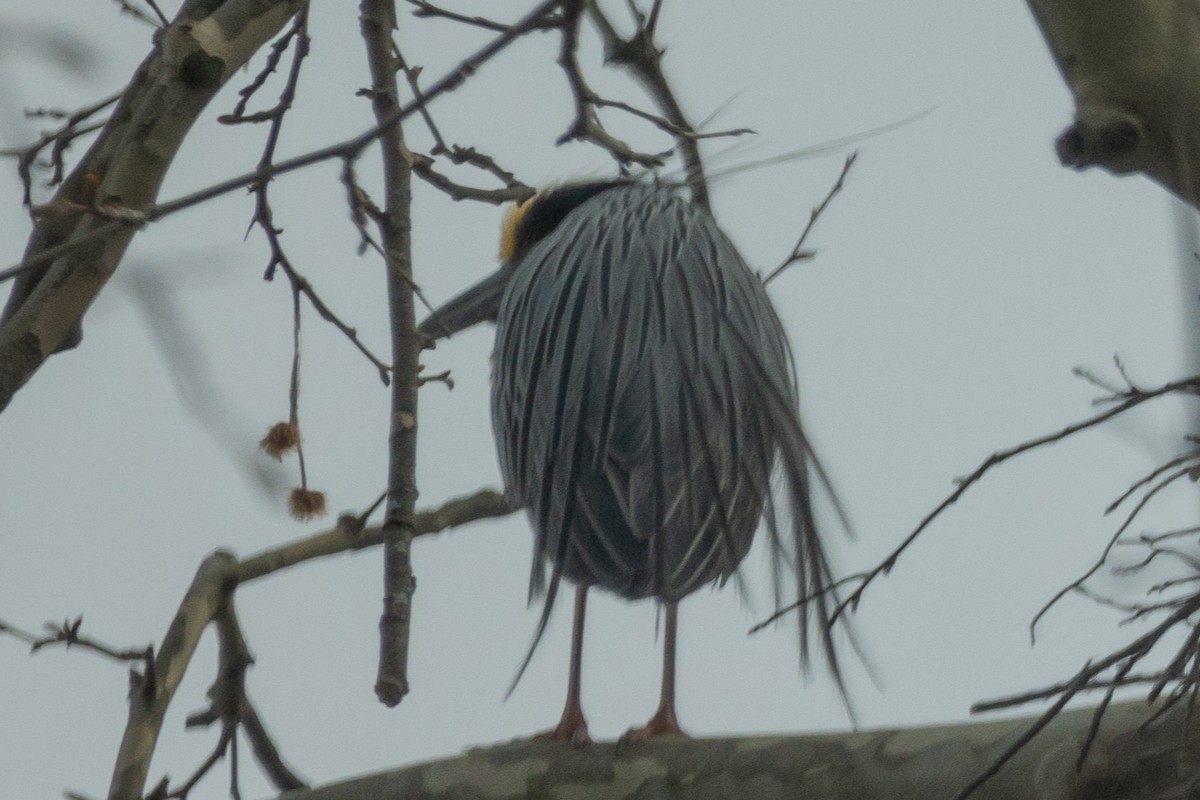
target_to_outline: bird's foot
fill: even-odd
[[[673,708],[661,706],[645,726],[627,731],[621,738],[622,743],[643,741],[653,738],[665,736],[687,738],[692,738],[680,727]]]
[[[556,727],[551,730],[538,735],[534,738],[564,741],[576,748],[581,748],[591,743],[587,723],[580,710],[567,708],[564,712],[562,717]]]

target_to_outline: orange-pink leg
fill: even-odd
[[[677,603],[666,604],[665,616],[663,669],[660,701],[657,711],[643,728],[630,730],[623,738],[636,741],[665,735],[688,736],[679,725],[675,710],[675,665],[677,622]]]
[[[559,723],[549,734],[551,738],[568,741],[574,746],[582,746],[590,742],[586,720],[583,715],[580,697],[582,647],[588,585],[580,584],[576,589],[571,646],[570,665],[566,703]]]

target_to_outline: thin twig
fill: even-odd
[[[300,386],[301,336],[302,318],[301,314],[300,291],[297,285],[293,283],[292,291],[293,299],[293,350],[289,384],[289,421],[296,429],[300,430],[298,415]],[[297,438],[295,447],[300,475],[300,485],[302,489],[308,490],[306,466],[303,451],[303,436]]]
[[[1167,687],[1172,687],[1167,699],[1159,703],[1156,711],[1143,723],[1143,727],[1152,723],[1183,698],[1192,703],[1200,686],[1200,628],[1192,622],[1193,615],[1200,611],[1200,592],[1169,603],[1140,607],[1138,613],[1162,610],[1171,612],[1149,631],[1101,659],[1086,662],[1071,680],[1013,696],[974,704],[972,713],[1007,708],[1053,697],[1056,702],[1007,751],[957,797],[964,798],[997,771],[1044,726],[1059,713],[1072,698],[1082,692],[1103,689],[1105,694],[1100,704],[1093,710],[1091,722],[1077,756],[1076,766],[1081,769],[1099,733],[1101,723],[1117,688],[1150,684],[1146,700],[1153,705]],[[1181,625],[1189,626],[1188,635],[1167,664],[1156,673],[1132,675],[1132,670],[1164,641],[1166,634]],[[1112,669],[1112,678],[1100,677]]]
[[[423,105],[459,87],[484,64],[529,30],[530,26],[558,4],[561,0],[544,0],[520,23],[503,32],[424,92],[424,103],[410,103],[366,131],[350,139],[276,163],[269,170],[257,170],[227,179],[175,199],[140,211],[129,209],[120,217],[98,226],[78,237],[38,252],[19,263],[0,271],[0,283],[99,241],[129,226],[140,227],[206,201],[315,164],[334,159],[353,161],[386,130],[414,113]]]
[[[1190,469],[1180,470],[1149,489],[1128,514],[1123,522],[1112,535],[1098,558],[1085,572],[1063,587],[1050,598],[1033,617],[1029,626],[1031,642],[1035,637],[1036,627],[1044,615],[1065,596],[1078,588],[1102,568],[1116,543],[1148,503],[1162,490],[1179,478],[1189,474]]]
[[[391,365],[384,362],[369,349],[359,336],[356,328],[343,321],[325,302],[312,286],[308,279],[297,271],[288,260],[279,262],[280,268],[284,270],[295,290],[301,292],[322,319],[334,326],[345,338],[349,340],[376,369],[383,385],[387,386],[390,382]]]
[[[43,627],[50,633],[45,636],[37,636],[10,624],[0,620],[0,633],[5,633],[30,645],[30,652],[35,653],[47,646],[62,645],[67,648],[76,647],[94,652],[115,661],[123,663],[137,662],[152,663],[154,656],[153,647],[137,648],[119,648],[111,646],[80,633],[83,617],[79,616],[59,623],[46,622]]]
[[[672,133],[678,144],[693,204],[711,213],[708,185],[695,131],[674,94],[662,68],[662,49],[654,42],[662,5],[661,0],[655,0],[648,16],[643,14],[631,0],[628,8],[636,23],[636,30],[628,39],[622,38],[600,8],[600,3],[588,3],[587,8],[591,20],[604,42],[606,62],[624,66],[648,93],[662,112],[667,122],[675,129]]]
[[[1193,449],[1161,465],[1134,483],[1123,493],[1114,500],[1104,511],[1106,515],[1111,513],[1123,503],[1138,490],[1151,483],[1162,474],[1192,460],[1200,459],[1200,449]]]
[[[1168,631],[1177,625],[1188,621],[1190,616],[1200,610],[1200,595],[1189,598],[1149,631],[1101,659],[1088,661],[1072,679],[1043,688],[987,701],[978,702],[972,705],[971,712],[976,713],[1005,709],[1056,696],[1070,698],[1081,692],[1107,688],[1112,685],[1157,684],[1162,680],[1164,671],[1117,680],[1099,680],[1099,676],[1111,669],[1126,662],[1133,666],[1150,652],[1163,638]]]
[[[306,3],[297,14],[292,26],[272,46],[266,65],[247,87],[240,91],[241,98],[232,113],[221,118],[222,122],[231,123],[270,121],[268,134],[258,165],[259,172],[268,173],[273,169],[275,154],[286,114],[293,106],[302,66],[311,46],[308,32],[308,7]],[[376,368],[384,385],[388,385],[390,367],[379,359],[358,337],[356,329],[340,319],[319,296],[308,280],[299,273],[284,249],[281,229],[275,224],[274,213],[269,200],[270,180],[265,179],[254,183],[255,211],[252,221],[266,236],[271,255],[263,277],[271,281],[276,268],[281,268],[291,283],[294,292],[301,292],[322,318],[342,333]],[[276,69],[279,61],[294,40],[295,50],[285,83],[273,108],[247,116],[245,110],[248,101]]]
[[[997,773],[1047,725],[1060,713],[1072,696],[1079,690],[1077,686],[1072,686],[1037,720],[1024,732],[985,770],[955,796],[954,800],[964,800]],[[1087,681],[1083,676],[1088,668],[1086,664],[1076,683],[1082,684]]]
[[[239,90],[239,98],[232,113],[218,117],[218,123],[229,124],[256,123],[266,121],[276,122],[282,119],[293,103],[301,65],[309,52],[310,40],[307,32],[309,6],[306,2],[295,17],[290,28],[272,44],[263,67],[248,85]],[[247,115],[246,108],[249,101],[276,70],[283,55],[290,47],[293,41],[297,43],[288,78],[275,106],[266,110]],[[266,150],[273,151],[277,137],[277,125],[273,128]]]
[[[256,760],[277,791],[283,792],[306,788],[308,784],[295,774],[284,761],[277,747],[265,728],[249,698],[243,695],[240,710],[240,727],[250,745]]]
[[[782,263],[763,279],[763,283],[767,284],[782,273],[787,268],[798,261],[812,258],[813,252],[804,250],[803,246],[811,230],[830,202],[843,188],[846,176],[857,158],[858,152],[854,150],[846,159],[837,179],[821,203],[811,210],[809,219],[798,240],[792,250]]]
[[[159,6],[156,0],[143,0],[153,10],[158,18],[160,25],[164,27],[169,25],[169,20]]]
[[[221,735],[209,754],[184,782],[179,787],[169,790],[164,797],[180,800],[186,800],[190,792],[211,770],[220,760],[224,758],[235,738],[236,726],[227,726],[222,729]]]
[[[965,477],[957,480],[957,488],[927,514],[909,534],[873,569],[845,577],[842,582],[857,582],[858,586],[839,602],[830,619],[830,624],[835,623],[843,613],[856,608],[868,586],[881,576],[888,574],[899,558],[934,521],[995,467],[1029,451],[1063,440],[1079,432],[1102,424],[1150,400],[1174,393],[1196,394],[1200,387],[1200,377],[1192,377],[1168,383],[1151,390],[1132,389],[1112,399],[1117,404],[1105,411],[1054,432],[996,452],[985,459],[975,470]],[[801,607],[815,598],[806,597],[777,611],[755,627],[760,628]]]
[[[513,30],[516,26],[503,23],[477,16],[471,17],[444,9],[424,0],[405,0],[416,8],[413,13],[416,17],[437,17],[497,32],[508,32]],[[562,24],[559,16],[548,11],[534,21],[517,23],[523,28],[522,32],[558,29]]]
[[[468,199],[497,204],[522,201],[533,194],[533,190],[517,180],[510,172],[501,169],[492,158],[479,153],[473,148],[466,148],[456,145],[448,146],[427,107],[422,104],[421,116],[434,141],[431,156],[424,156],[413,152],[412,169],[415,174],[456,201]],[[484,171],[501,180],[505,185],[505,189],[484,189],[463,185],[451,180],[434,169],[434,158],[440,155],[446,156],[455,164],[468,164]],[[394,54],[415,99],[421,104],[423,97],[419,83],[420,68],[410,66],[397,47]]]
[[[575,118],[566,132],[559,137],[558,144],[573,140],[590,141],[608,152],[622,165],[635,164],[647,168],[660,166],[669,152],[656,154],[644,153],[635,150],[628,144],[609,133],[602,124],[596,114],[596,96],[586,83],[577,58],[580,17],[586,0],[562,0],[563,23],[561,29],[561,44],[558,62],[565,75],[574,100]],[[708,207],[701,202],[701,207]]]
[[[166,797],[169,791],[164,779],[148,795],[143,791],[149,763],[167,708],[208,622],[220,619],[235,587],[310,560],[379,545],[383,539],[381,526],[363,526],[379,501],[358,515],[343,515],[335,528],[238,561],[220,550],[202,563],[156,656],[149,647],[144,652],[87,646],[93,651],[121,653],[125,660],[146,660],[145,673],[132,675],[131,713],[114,772],[114,790],[121,790],[123,797]],[[478,520],[506,515],[515,511],[500,492],[485,490],[444,503],[441,507],[415,514],[414,525],[415,536],[431,535]],[[281,792],[304,784],[284,765],[243,691],[236,700],[241,722],[259,762]],[[232,649],[229,623],[224,623],[226,634],[221,637],[223,652],[242,653],[235,662],[226,654],[226,664],[250,662],[244,644]],[[0,632],[32,645],[42,638],[0,620]],[[220,719],[222,703],[215,698],[212,708],[191,718],[196,722]],[[76,623],[61,626],[75,631],[76,644],[82,644]],[[227,699],[229,690],[222,687],[218,696]]]
[[[50,165],[54,171],[48,185],[55,185],[61,182],[65,167],[63,157],[68,146],[80,137],[95,131],[103,126],[103,122],[81,127],[80,124],[117,102],[122,93],[116,93],[68,114],[64,112],[40,110],[31,113],[36,116],[49,116],[66,120],[58,129],[44,134],[34,143],[22,148],[0,150],[0,157],[15,157],[18,161],[18,173],[23,187],[22,202],[27,208],[32,207],[32,168],[37,162],[38,155],[48,146],[52,147]]]
[[[519,182],[512,186],[498,189],[484,189],[455,182],[433,168],[433,158],[414,153],[413,172],[431,186],[441,191],[454,201],[471,200],[497,205],[510,202],[519,203],[530,197],[535,193],[533,189]]]
[[[158,20],[148,14],[135,6],[128,0],[114,0],[115,4],[119,7],[121,13],[129,16],[139,21],[156,28],[169,24],[162,16],[161,12],[157,8],[152,6],[158,12],[159,16]]]
[[[599,107],[609,107],[624,111],[629,114],[649,122],[665,132],[680,139],[700,140],[716,138],[725,138],[742,136],[755,133],[751,128],[740,128],[716,131],[699,132],[684,128],[659,115],[644,111],[622,101],[611,100],[600,97],[592,97],[590,102]]]

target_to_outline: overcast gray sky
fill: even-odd
[[[820,253],[770,285],[797,355],[804,418],[859,532],[853,544],[835,538],[837,565],[846,572],[871,566],[987,454],[1087,416],[1098,390],[1070,374],[1077,364],[1111,375],[1114,352],[1148,386],[1182,374],[1177,256],[1167,194],[1144,179],[1062,170],[1051,143],[1071,115],[1070,99],[1024,4],[870,0],[742,3],[668,1],[659,33],[679,98],[693,118],[758,131],[735,147],[710,145],[717,170],[856,133],[933,109],[918,122],[859,144],[861,158],[809,241]],[[0,510],[6,545],[0,565],[0,619],[28,627],[82,613],[90,635],[121,646],[158,642],[201,557],[218,546],[246,554],[325,527],[291,521],[280,496],[264,496],[229,447],[248,452],[268,426],[287,415],[291,296],[284,281],[262,282],[267,250],[257,231],[242,240],[253,202],[238,193],[157,224],[137,238],[116,278],[88,315],[83,346],[51,360],[0,417]],[[391,711],[373,698],[381,572],[377,551],[312,563],[245,588],[237,602],[256,662],[247,686],[288,761],[317,784],[526,735],[556,722],[565,689],[569,613],[564,602],[520,687],[502,701],[537,619],[525,603],[531,537],[521,516],[417,542],[411,696]],[[1180,445],[1180,409],[1162,402],[1116,429],[1094,432],[1002,467],[949,511],[868,595],[855,621],[880,683],[849,669],[860,724],[880,728],[966,719],[971,702],[1055,681],[1133,634],[1112,612],[1069,598],[1047,618],[1031,650],[1028,619],[1058,587],[1087,567],[1117,522],[1101,515],[1108,502]],[[745,630],[770,610],[763,551],[746,559],[751,601],[704,589],[681,606],[679,717],[696,735],[843,729],[849,722],[827,678],[799,679],[792,624],[748,638]],[[53,650],[31,658],[17,641],[0,639],[0,758],[8,797],[55,797],[65,788],[102,796],[125,719],[126,670],[84,653]],[[149,48],[151,31],[100,0],[36,5],[0,0],[0,148],[28,143],[49,124],[20,117],[29,106],[75,107],[119,89]],[[584,145],[553,146],[571,117],[551,35],[538,35],[509,50],[433,111],[449,141],[478,147],[531,183],[612,174],[610,162]],[[362,509],[384,488],[388,397],[371,366],[335,331],[305,310],[302,416],[310,478],[337,511]],[[358,255],[333,164],[274,182],[274,204],[297,267],[380,354],[388,348],[378,260]],[[491,328],[476,329],[426,355],[430,370],[452,369],[457,386],[422,389],[419,485],[422,507],[499,482],[487,408]],[[610,739],[647,718],[655,706],[660,665],[654,606],[592,593],[583,690],[593,736]],[[356,134],[371,125],[368,104],[353,93],[368,82],[354,3],[322,2],[312,10],[313,52],[279,151],[288,156]],[[730,176],[714,185],[718,218],[753,266],[768,271],[783,258],[850,151],[841,147],[820,158]],[[493,268],[500,211],[450,200],[419,186],[414,220],[417,280],[435,303]],[[235,78],[188,140],[161,194],[169,199],[254,167],[264,131],[216,126],[248,75]],[[208,751],[216,734],[182,732],[214,674],[215,647],[206,640],[174,704],[151,776],[184,777]],[[199,385],[222,398],[223,440],[206,433],[184,405],[160,353],[171,318],[197,348]],[[432,81],[489,37],[449,23],[403,18],[403,54]],[[11,160],[0,173],[0,238],[5,266],[18,261],[29,229]],[[82,72],[46,60],[35,33],[77,36],[90,53]],[[588,73],[599,91],[644,103],[617,72],[600,69],[598,47],[587,39]],[[1188,524],[1194,501],[1180,489],[1138,528]],[[614,129],[650,149],[664,145],[648,128],[614,117]],[[491,3],[485,12],[515,20],[528,4]],[[193,797],[224,797],[225,778],[213,776]],[[266,795],[267,785],[245,768],[244,795]],[[374,151],[358,167],[376,189]],[[284,487],[295,481],[294,462],[279,468]],[[156,297],[157,318],[142,311],[143,297]],[[412,124],[412,143],[425,148],[429,137]]]

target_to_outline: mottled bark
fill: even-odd
[[[320,788],[287,794],[288,800],[411,800],[457,798],[474,800],[664,798],[675,800],[770,800],[788,798],[837,800],[949,800],[991,764],[1031,725],[1031,719],[1012,720],[887,731],[791,736],[649,741],[629,744],[597,743],[581,748],[546,740],[525,740],[469,751],[461,756],[372,775]],[[1183,703],[1171,710],[1160,724],[1145,732],[1136,731],[1151,711],[1143,701],[1111,706],[1082,771],[1075,764],[1093,718],[1090,708],[1063,713],[972,796],[981,800],[1028,800],[1185,798],[1200,772],[1197,728],[1187,731]]]
[[[17,279],[0,320],[0,411],[51,355],[79,343],[81,318],[115,271],[138,228],[138,214],[152,207],[167,171],[187,133],[216,92],[268,40],[278,32],[299,7],[300,0],[195,0],[184,4],[174,21],[156,34],[152,51],[139,67],[101,134],[49,203],[43,206],[24,253],[26,262],[51,249],[77,242],[81,244],[49,262],[23,272]]]
[[[1059,137],[1055,147],[1064,165],[1079,169],[1099,165],[1117,174],[1141,172],[1195,207],[1200,201],[1200,21],[1200,2],[1195,0],[1027,0],[1075,101],[1075,120]]]

